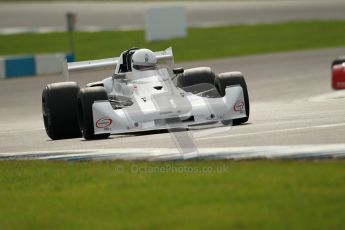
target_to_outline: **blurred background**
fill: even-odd
[[[304,48],[304,41],[309,42],[308,46],[331,46],[338,45],[342,34],[335,36],[324,30],[337,29],[332,27],[342,24],[334,20],[341,20],[345,18],[345,6],[344,1],[334,0],[327,1],[295,0],[290,1],[276,0],[266,1],[262,0],[252,1],[155,1],[151,2],[141,1],[41,1],[37,2],[25,1],[0,1],[0,55],[48,53],[74,51],[78,60],[91,59],[116,56],[123,50],[133,46],[143,46],[154,49],[161,49],[172,45],[176,50],[177,60],[188,60],[241,55],[242,54],[269,52],[281,49],[297,49]],[[151,42],[156,39],[148,39],[148,29],[154,26],[171,30],[186,30],[183,37],[177,40],[173,36],[165,42],[158,36],[157,42]],[[176,14],[174,21],[178,19],[177,27],[165,26],[164,21],[154,19],[150,21],[150,15],[154,14],[153,10],[163,10],[162,15],[166,15],[170,13],[163,11],[171,8],[179,10],[170,14]],[[277,47],[277,41],[284,40],[291,44],[289,48]],[[315,35],[324,36],[328,35],[330,41],[316,41]],[[66,32],[69,29],[76,32],[72,39]],[[68,26],[66,16],[69,12],[71,16]],[[282,27],[274,28],[276,23],[283,23]],[[320,21],[334,21],[326,25]],[[283,24],[297,21],[297,25]],[[305,24],[317,20],[317,24]],[[207,51],[201,52],[201,46]],[[156,25],[150,24],[156,20]],[[312,31],[305,31],[304,27]]]

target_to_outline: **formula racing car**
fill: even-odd
[[[71,71],[83,71],[104,68],[114,68],[113,75],[101,81],[89,83],[85,88],[81,88],[74,82],[67,81],[58,83],[48,84],[42,92],[42,104],[43,118],[46,132],[52,140],[60,139],[75,138],[83,136],[86,140],[106,138],[111,134],[161,129],[186,128],[190,126],[213,123],[225,125],[237,125],[247,122],[249,118],[249,100],[246,82],[241,72],[229,72],[216,74],[208,67],[201,67],[184,70],[183,68],[174,68],[174,60],[171,48],[157,52],[146,49],[133,48],[123,52],[119,57],[99,60],[66,63],[66,78]]]
[[[332,88],[336,90],[341,89],[345,89],[345,56],[341,57],[339,57],[335,59],[332,63],[331,69],[332,73]]]

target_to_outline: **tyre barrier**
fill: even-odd
[[[76,59],[73,53],[63,54],[65,53],[54,53],[52,54],[43,54],[20,56],[8,56],[0,57],[0,78],[11,78],[31,76],[42,75],[54,74],[58,74],[63,72],[63,63],[65,59],[68,62],[72,62]]]

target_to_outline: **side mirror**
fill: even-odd
[[[177,68],[173,69],[173,73],[177,75],[177,74],[181,74],[184,73],[184,68],[180,67],[181,68]]]

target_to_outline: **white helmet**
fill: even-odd
[[[136,50],[132,57],[132,64],[131,62],[132,71],[138,70],[140,71],[156,69],[157,61],[155,54],[150,50],[148,49],[138,49],[140,50]]]

